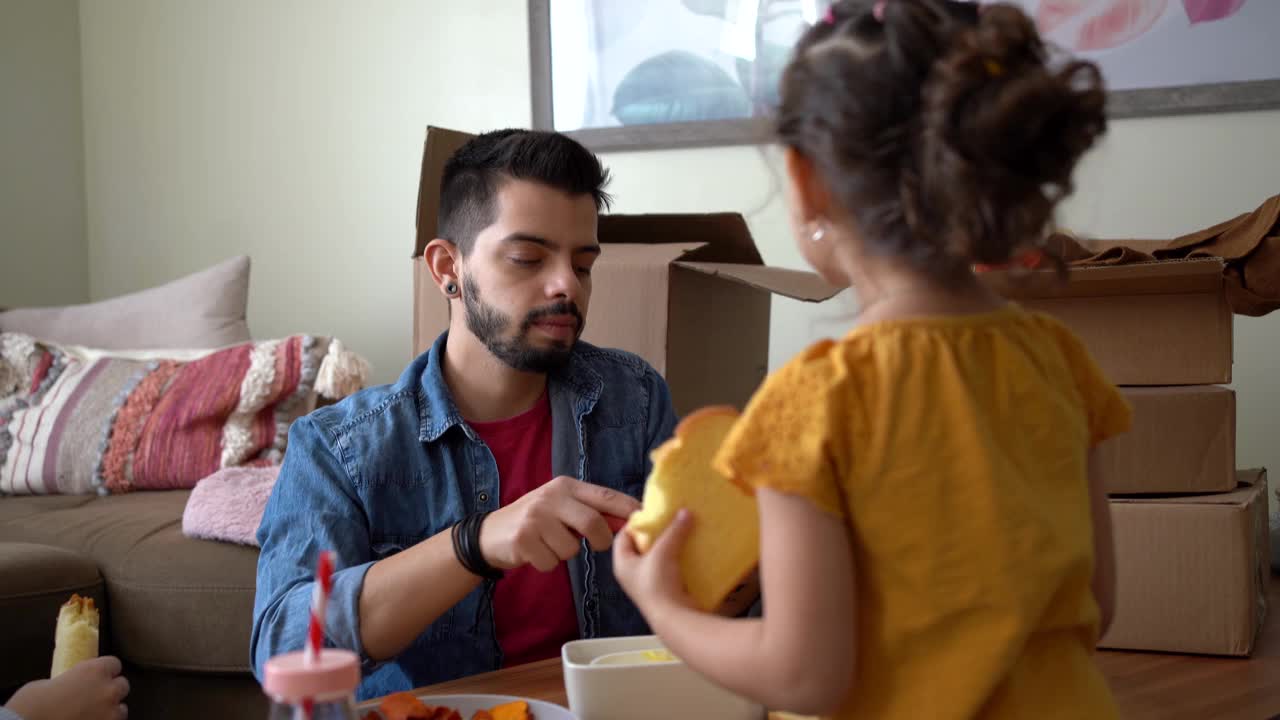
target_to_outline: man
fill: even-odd
[[[635,511],[649,468],[648,453],[672,433],[675,419],[667,385],[645,361],[624,352],[599,349],[580,341],[591,294],[591,269],[601,250],[597,238],[597,213],[608,204],[607,172],[593,154],[562,134],[505,129],[475,137],[452,157],[444,171],[437,236],[425,249],[425,260],[450,309],[449,330],[392,385],[373,388],[298,420],[291,430],[288,451],[257,536],[261,546],[250,653],[257,674],[270,656],[304,647],[318,551],[330,548],[338,553],[325,632],[326,644],[359,652],[365,676],[358,695],[366,698],[557,655],[562,642],[583,637],[646,633],[645,623],[612,577],[611,524]]]

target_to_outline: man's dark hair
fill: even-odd
[[[443,172],[437,230],[437,236],[451,241],[459,247],[464,256],[469,254],[478,233],[496,220],[496,195],[501,182],[510,179],[529,180],[574,195],[591,195],[598,211],[609,206],[612,198],[603,189],[609,180],[609,174],[595,155],[573,139],[559,133],[518,129],[505,129],[482,134],[468,141],[448,161]]]

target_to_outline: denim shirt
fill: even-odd
[[[500,480],[493,454],[460,415],[444,381],[441,368],[447,333],[407,368],[396,384],[371,388],[300,419],[291,428],[286,456],[257,534],[260,547],[251,642],[251,663],[259,680],[270,656],[303,649],[308,625],[317,552],[332,548],[338,557],[328,604],[325,645],[352,650],[361,656],[363,680],[357,695],[363,699],[501,668],[503,658],[495,630],[491,583],[483,583],[426,629],[399,656],[379,664],[366,655],[360,634],[358,604],[364,577],[372,564],[448,529],[471,512],[499,509]],[[553,421],[552,476],[566,475],[640,497],[650,466],[649,452],[673,433],[675,419],[668,388],[656,371],[635,355],[578,343],[565,367],[548,376],[548,391]],[[584,638],[648,633],[646,625],[613,576],[609,552],[593,553],[584,543],[581,553],[567,563],[580,633]],[[430,578],[423,578],[421,592],[431,592]]]

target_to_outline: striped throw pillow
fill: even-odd
[[[119,493],[137,490],[189,488],[220,468],[280,463],[292,421],[314,409],[318,395],[334,400],[361,387],[369,367],[333,339],[301,335],[199,351],[107,352],[40,342],[24,334],[0,333],[0,494],[50,494]]]

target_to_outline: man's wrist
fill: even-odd
[[[483,555],[480,542],[480,534],[482,525],[489,512],[477,512],[465,518],[454,526],[451,532],[455,554],[460,564],[469,572],[487,580],[500,580],[504,575],[503,571],[492,566]]]

